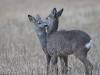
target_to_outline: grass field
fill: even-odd
[[[50,14],[51,10],[55,7],[59,10],[62,8],[64,8],[64,10],[62,16],[60,17],[59,24],[59,29],[63,29],[67,30],[78,29],[82,30],[88,33],[91,37],[93,41],[93,45],[88,54],[88,58],[94,66],[93,75],[100,75],[100,1],[98,0],[47,0],[49,1],[45,0],[0,0],[0,75],[45,75],[46,71],[46,61],[44,52],[43,52],[39,41],[36,33],[34,29],[34,24],[30,22],[27,16],[29,14],[35,17],[38,13],[42,18],[43,19]],[[82,63],[76,58],[73,55],[69,55],[68,61],[69,67],[68,75],[85,75],[84,67]],[[61,75],[60,70],[60,64],[58,61],[59,71],[59,75]]]

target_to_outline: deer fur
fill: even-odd
[[[46,29],[47,23],[41,20],[41,17],[38,15],[36,15],[36,19],[30,15],[28,15],[29,20],[34,23],[35,27],[34,27],[39,39],[43,50],[46,55],[47,65],[47,75],[48,75],[49,66],[51,58],[48,52],[47,51],[47,36]],[[64,67],[63,69],[64,66],[64,62],[66,65],[67,61],[66,63],[67,57],[60,57],[61,64],[62,68],[62,73],[64,73],[63,70],[64,72]]]
[[[92,75],[92,71],[93,67],[89,60],[87,58],[87,54],[91,47],[92,43],[91,37],[85,32],[80,30],[68,30],[70,31],[63,30],[57,31],[58,28],[59,18],[62,14],[63,10],[62,8],[61,10],[57,12],[56,8],[54,8],[49,16],[46,16],[48,17],[44,20],[48,23],[47,32],[47,50],[51,57],[52,68],[53,66],[54,68],[57,64],[57,56],[67,56],[71,54],[73,54],[84,64],[86,71],[86,75]],[[68,67],[67,65],[66,67]]]

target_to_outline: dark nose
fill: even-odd
[[[48,28],[48,25],[43,26],[46,28]]]
[[[28,15],[28,17],[31,17],[31,15]]]

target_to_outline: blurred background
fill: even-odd
[[[84,31],[88,33],[91,37],[93,41],[93,45],[88,54],[88,58],[93,65],[94,66],[93,75],[100,75],[100,1],[98,0],[0,0],[0,75],[46,75],[46,61],[44,52],[43,52],[39,41],[36,33],[34,29],[34,24],[29,21],[28,16],[29,15],[31,15],[35,17],[38,13],[40,15],[42,19],[45,19],[51,12],[51,11],[54,7],[58,9],[56,10],[60,10],[61,8],[65,8],[64,9],[63,13],[59,20],[59,29],[71,30],[75,29],[79,29]],[[76,58],[72,55],[69,55],[68,61],[69,67],[68,75],[85,75],[85,72],[83,64]],[[58,61],[59,71],[59,75],[61,75],[60,70],[60,64]]]

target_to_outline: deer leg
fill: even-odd
[[[61,65],[61,73],[64,74],[64,68],[65,64],[64,60],[62,56],[59,56]]]
[[[92,65],[88,59],[86,58],[84,59],[80,59],[83,63],[85,66],[86,71],[86,75],[92,75],[93,66]]]
[[[65,66],[64,60],[62,56],[58,57],[60,58],[61,68],[61,73],[64,74],[64,64]]]
[[[86,75],[92,75],[93,66],[87,58],[85,60],[84,58],[84,63],[86,70]]]
[[[86,75],[92,75],[93,66],[92,65],[88,59],[87,58],[87,54],[86,50],[83,50],[83,51],[75,53],[75,56],[84,64],[86,71]]]
[[[56,75],[58,75],[58,66],[57,65],[58,59],[56,55],[52,55],[51,60],[51,65],[53,74],[55,75],[56,72]]]
[[[67,75],[68,67],[68,56],[62,56],[64,57],[60,56],[61,68],[61,73],[65,75]]]
[[[63,58],[65,63],[64,71],[64,75],[67,75],[68,69],[68,56],[64,56]]]
[[[47,54],[46,56],[47,64],[47,71],[46,75],[50,74],[49,73],[49,69],[50,65],[49,67],[50,64],[51,56]]]

